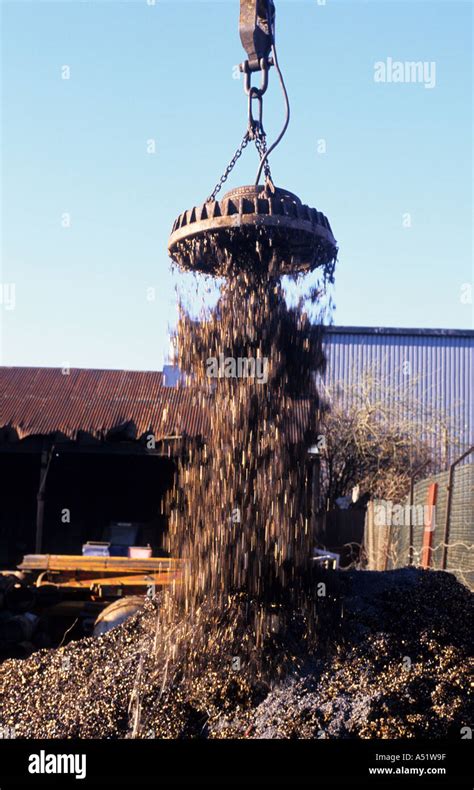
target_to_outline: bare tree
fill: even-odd
[[[399,501],[407,495],[411,478],[434,471],[442,463],[446,447],[456,446],[456,427],[446,416],[428,407],[423,396],[423,380],[419,377],[408,376],[401,384],[395,382],[395,374],[388,378],[374,366],[353,377],[354,383],[339,382],[336,388],[319,388],[327,404],[321,415],[321,436],[319,441],[321,461],[321,504],[325,509],[333,504],[336,498],[350,494],[353,486],[359,485],[361,493],[368,493],[372,496]]]

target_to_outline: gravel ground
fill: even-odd
[[[251,670],[252,638],[244,629],[236,602],[230,599],[228,609],[218,614],[204,609],[198,628],[175,626],[176,657],[163,649],[157,622],[160,601],[147,602],[143,611],[102,637],[84,639],[57,650],[42,650],[25,660],[8,660],[0,665],[0,727],[15,727],[16,737],[76,737],[91,738],[166,737],[337,738],[458,737],[461,727],[472,725],[472,594],[448,573],[412,569],[385,572],[345,571],[332,575],[339,589],[337,611],[343,601],[343,618],[337,623],[327,617],[318,652],[308,655],[301,622],[295,616],[261,648],[262,665],[271,667],[271,672]],[[190,671],[183,671],[178,644],[185,645]],[[243,656],[240,669],[234,658]]]

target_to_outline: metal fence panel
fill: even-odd
[[[378,507],[386,508],[386,512],[390,513],[389,505],[382,500],[370,502],[366,518],[364,542],[367,565],[369,569],[377,570],[390,569],[410,564],[410,534],[412,534],[412,564],[417,565],[421,564],[424,525],[420,518],[425,509],[429,485],[436,482],[438,486],[431,567],[435,569],[443,569],[444,547],[446,546],[446,570],[453,572],[463,584],[474,591],[474,462],[456,466],[453,470],[451,500],[448,524],[448,538],[446,545],[444,539],[448,512],[448,498],[449,470],[420,481],[413,488],[413,507],[406,512],[411,521],[399,523],[400,519],[389,518],[386,524],[378,524],[375,515]],[[408,500],[403,504],[405,508],[410,504]]]

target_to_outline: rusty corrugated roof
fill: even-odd
[[[20,439],[33,435],[47,435],[59,432],[74,440],[80,430],[102,440],[109,430],[128,423],[134,423],[137,437],[149,432],[154,434],[156,441],[173,436],[207,436],[210,430],[211,417],[195,390],[184,386],[170,387],[164,386],[163,373],[158,371],[139,371],[72,369],[66,374],[55,368],[0,367],[0,429],[8,426],[15,429]],[[297,441],[308,420],[308,401],[294,401],[289,421],[289,441]]]
[[[133,422],[139,436],[152,430],[157,440],[175,434],[186,434],[190,436],[205,435],[207,426],[206,417],[193,392],[185,387],[168,388],[163,385],[163,372],[153,371],[136,371],[71,369],[68,374],[54,368],[0,367],[0,427],[10,426],[16,430],[20,438],[35,434],[47,435],[59,431],[74,440],[78,431],[85,431],[100,439],[107,431],[124,423]]]

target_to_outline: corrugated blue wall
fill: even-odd
[[[429,420],[428,413],[435,411],[458,425],[460,448],[448,448],[448,459],[452,460],[473,443],[474,424],[474,330],[436,330],[346,327],[329,327],[326,334],[325,349],[328,360],[326,373],[322,381],[333,390],[341,382],[349,386],[356,383],[364,369],[376,369],[380,378],[387,381],[387,387],[382,388],[381,397],[402,409],[411,405],[422,422]],[[440,435],[435,443],[440,465],[447,460],[444,455],[443,431],[440,425]],[[347,399],[348,395],[341,390],[341,400]],[[432,427],[431,422],[427,427],[427,433]]]

